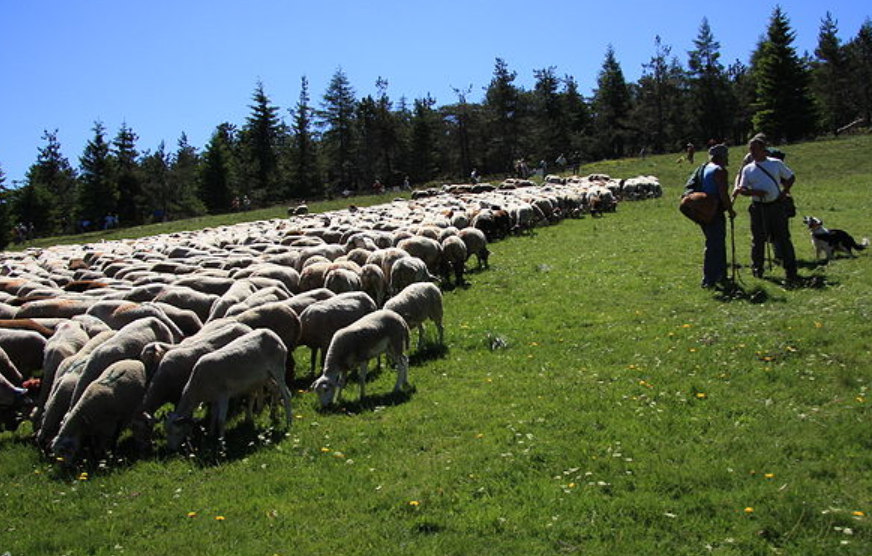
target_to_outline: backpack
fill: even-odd
[[[719,201],[714,197],[702,192],[704,171],[707,164],[703,164],[696,169],[689,177],[686,182],[679,207],[680,212],[689,219],[699,224],[704,225],[711,223],[715,218],[718,211]]]

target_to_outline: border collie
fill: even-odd
[[[840,251],[845,253],[851,257],[855,256],[852,250],[864,250],[869,244],[868,238],[863,238],[862,243],[857,243],[851,235],[843,230],[837,229],[827,229],[823,224],[822,220],[811,216],[803,217],[803,221],[810,231],[812,243],[815,249],[815,256],[817,261],[820,261],[821,252],[825,253],[827,262],[832,258],[835,252]]]

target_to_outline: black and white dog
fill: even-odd
[[[821,251],[825,254],[827,261],[832,258],[835,252],[839,251],[843,252],[852,257],[854,257],[853,250],[864,250],[869,244],[868,238],[864,238],[861,243],[857,243],[851,235],[843,230],[835,229],[830,230],[824,227],[822,220],[815,217],[808,216],[803,219],[811,234],[812,243],[815,248],[815,252],[816,260],[820,260]]]

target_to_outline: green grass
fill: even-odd
[[[363,405],[352,386],[338,411],[318,412],[313,393],[295,395],[296,420],[287,437],[267,432],[265,416],[255,431],[240,423],[230,428],[226,455],[159,456],[90,468],[87,481],[41,457],[26,439],[28,429],[0,434],[0,550],[17,554],[348,554],[573,554],[868,555],[872,509],[872,414],[872,276],[869,253],[818,267],[800,220],[791,224],[802,273],[810,286],[785,290],[780,269],[760,281],[742,269],[744,295],[729,298],[700,289],[703,234],[676,211],[678,194],[690,169],[666,156],[598,164],[583,169],[620,176],[657,174],[666,188],[663,199],[621,205],[617,214],[566,222],[492,245],[491,270],[470,274],[471,287],[445,292],[447,351],[415,356],[410,376],[417,390],[405,397],[390,396],[394,371],[375,373]],[[795,193],[800,215],[813,214],[858,236],[869,235],[872,136],[862,136],[787,147],[789,165],[798,173]],[[749,264],[747,200],[742,200],[735,231],[739,263]],[[297,351],[298,368],[307,368],[308,354]]]

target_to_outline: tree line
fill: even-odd
[[[558,158],[570,164],[647,153],[671,152],[712,140],[741,143],[760,130],[776,141],[792,141],[837,132],[856,121],[872,122],[872,21],[866,20],[854,38],[842,43],[836,19],[828,12],[821,22],[815,53],[799,55],[793,45],[795,36],[786,13],[777,6],[747,65],[739,60],[725,66],[708,20],[703,18],[685,65],[658,36],[654,42],[654,52],[636,83],[626,81],[614,48],[608,47],[591,96],[583,96],[573,75],[559,75],[553,66],[535,70],[532,90],[516,85],[517,73],[498,57],[481,101],[471,101],[472,87],[455,88],[453,102],[440,105],[429,95],[412,100],[389,98],[387,80],[378,78],[375,94],[359,98],[341,67],[334,73],[317,107],[312,101],[306,76],[301,79],[299,100],[286,113],[272,102],[260,81],[252,94],[249,114],[242,124],[220,123],[202,150],[190,145],[184,133],[173,148],[162,142],[153,150],[139,151],[137,133],[125,123],[112,138],[98,121],[75,167],[62,154],[56,131],[46,131],[35,163],[30,166],[20,187],[8,189],[0,167],[0,247],[30,236],[69,233],[237,210],[240,198],[259,206],[368,190],[376,180],[385,187],[468,178],[474,169],[479,174],[504,176],[540,166],[553,167]]]

